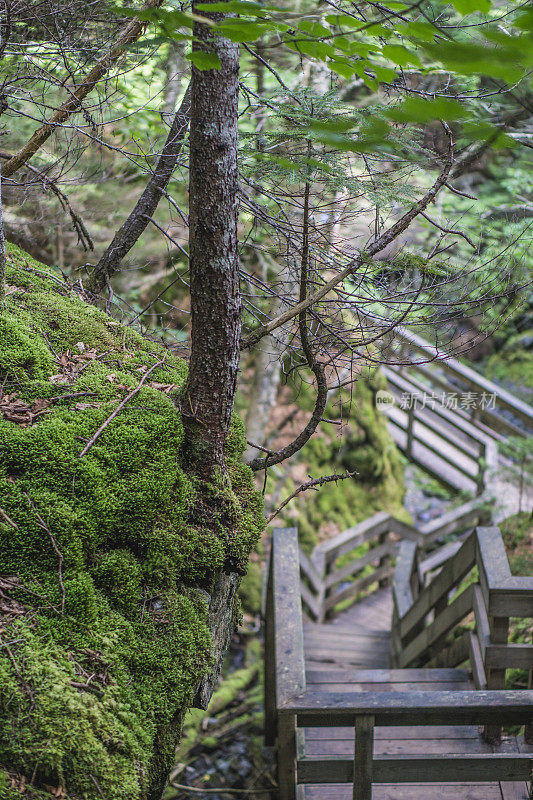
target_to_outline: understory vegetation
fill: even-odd
[[[0,431],[0,599],[2,610],[0,662],[0,796],[36,798],[54,796],[132,800],[156,792],[173,760],[183,710],[192,703],[199,681],[212,667],[208,612],[209,596],[223,568],[244,572],[249,554],[263,528],[262,505],[249,468],[240,463],[245,444],[242,423],[235,415],[226,447],[229,478],[203,485],[179,465],[183,432],[177,400],[186,374],[186,362],[90,305],[60,276],[13,246],[8,259],[8,294],[1,320],[0,374],[2,389]],[[100,427],[141,382],[142,386],[82,455]]]

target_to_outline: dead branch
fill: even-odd
[[[48,176],[42,171],[27,163],[26,168],[39,178],[43,182],[43,186],[48,187],[57,198],[63,210],[68,212],[79,240],[85,250],[94,250],[94,245],[91,237],[82,219],[72,207],[66,194],[61,191],[53,179]],[[0,151],[0,158],[5,159],[13,159],[14,155],[5,151]]]
[[[112,241],[96,266],[87,284],[87,289],[94,294],[100,293],[118,269],[122,260],[138,240],[150,221],[154,224],[153,215],[161,198],[164,194],[175,168],[189,125],[191,109],[191,91],[189,86],[176,112],[166,141],[152,175],[130,215],[115,234]]]
[[[50,529],[42,517],[28,494],[24,492],[24,494],[27,499],[30,506],[37,517],[40,527],[44,529],[49,537],[53,548],[58,558],[58,572],[59,582],[62,594],[61,611],[63,614],[65,604],[66,592],[63,580],[63,568],[64,558]]]
[[[9,177],[33,157],[33,156],[52,134],[56,128],[67,120],[71,114],[78,110],[86,97],[124,53],[126,49],[138,39],[146,26],[146,22],[136,16],[124,26],[115,43],[94,65],[84,78],[77,85],[68,98],[55,112],[50,119],[39,128],[22,148],[7,161],[3,171],[3,177]],[[146,0],[141,10],[156,8],[162,4],[162,0]]]
[[[291,443],[276,453],[268,455],[264,458],[257,457],[249,464],[253,470],[265,469],[286,459],[301,449],[311,437],[322,420],[327,403],[328,391],[324,365],[317,358],[310,343],[307,325],[307,312],[305,306],[300,312],[298,317],[300,338],[307,363],[315,376],[317,387],[317,393],[313,412],[306,426]],[[309,207],[310,185],[308,181],[305,186],[304,201],[302,257],[300,281],[300,306],[307,296],[309,259]]]
[[[354,472],[349,472],[344,474],[334,474],[311,480],[302,484],[285,499],[268,517],[265,523],[269,524],[274,517],[278,515],[283,508],[294,498],[301,493],[310,489],[315,489],[327,483],[335,481],[342,480],[353,477],[358,473]]]
[[[166,359],[167,354],[166,352],[164,358],[150,367],[133,390],[123,399],[112,413],[101,425],[85,446],[79,456],[80,460],[89,451],[103,432],[111,422],[120,412],[131,399],[136,396],[151,373],[157,368],[163,365]]]
[[[369,247],[322,287],[273,320],[257,328],[241,341],[241,349],[252,348],[262,338],[286,323],[328,295],[330,291],[340,284],[368,259],[372,258],[388,246],[402,233],[408,228],[412,221],[434,201],[441,188],[446,184],[450,176],[453,162],[453,142],[450,130],[446,125],[449,142],[448,153],[444,167],[432,186],[421,199],[392,226],[374,241]]]
[[[12,520],[2,508],[0,508],[0,517],[7,523],[15,529],[18,529],[18,525]]]

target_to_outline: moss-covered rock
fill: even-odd
[[[355,477],[326,484],[316,493],[308,492],[298,505],[297,523],[301,542],[308,548],[314,546],[319,538],[327,537],[366,519],[379,511],[386,511],[403,520],[410,521],[409,515],[403,506],[404,488],[404,462],[387,428],[387,420],[376,404],[376,393],[387,388],[386,378],[376,370],[356,380],[350,393],[345,397],[334,396],[329,402],[325,414],[327,418],[342,423],[342,435],[338,435],[338,426],[331,426],[328,433],[323,429],[313,437],[301,452],[300,457],[306,464],[310,475],[356,472]],[[289,506],[287,521],[295,510]]]
[[[183,710],[190,705],[199,681],[212,667],[206,596],[223,569],[243,572],[248,555],[264,525],[261,500],[254,487],[251,471],[240,463],[245,444],[241,421],[234,418],[227,448],[228,475],[206,487],[179,466],[183,432],[177,400],[186,375],[186,364],[174,354],[90,305],[53,270],[37,263],[17,248],[10,249],[7,304],[0,314],[0,701],[0,798],[57,796],[87,800],[142,800],[161,779],[162,750],[174,751]],[[104,429],[84,456],[80,454],[106,420],[154,364],[158,364],[141,387]]]

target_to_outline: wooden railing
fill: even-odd
[[[450,488],[471,490],[478,496],[485,492],[490,471],[497,465],[497,449],[495,441],[462,415],[443,406],[439,401],[425,400],[423,404],[416,400],[417,393],[427,392],[430,388],[389,368],[383,368],[391,392],[398,402],[393,406],[386,407],[385,410],[393,427],[391,431],[395,441],[409,458]],[[407,398],[407,403],[402,405],[402,398]]]
[[[387,584],[392,578],[400,540],[405,539],[416,544],[425,551],[449,532],[468,528],[485,517],[486,511],[475,501],[471,501],[435,520],[417,528],[402,522],[384,512],[377,513],[368,519],[317,546],[309,558],[304,552],[300,552],[300,590],[304,611],[311,620],[321,622],[334,614],[336,607],[354,600],[363,593],[369,593]],[[352,552],[355,556],[346,563],[338,565],[339,559],[343,561]]]
[[[533,578],[512,576],[500,531],[497,527],[479,527],[468,537],[454,554],[448,553],[437,574],[431,578],[431,574],[439,565],[434,555],[429,570],[420,557],[420,549],[415,542],[402,541],[393,584],[392,662],[397,667],[423,666],[454,667],[466,661],[470,663],[476,689],[505,689],[506,671],[514,668],[528,670],[533,678],[533,644],[514,644],[509,642],[510,618],[526,618],[530,624],[533,620]],[[488,738],[497,738],[498,731],[487,731]]]
[[[469,392],[476,392],[478,402],[469,407],[460,407],[453,412],[469,421],[472,425],[492,438],[499,440],[508,436],[522,436],[533,433],[533,407],[444,352],[413,332],[401,327],[396,327],[389,340],[388,347],[393,350],[397,361],[405,366],[396,367],[394,371],[399,372],[413,384],[414,390],[454,393]],[[486,402],[494,396],[494,402]],[[485,402],[478,401],[483,397]]]
[[[491,731],[502,725],[529,725],[533,717],[533,691],[482,690],[478,691],[456,691],[324,693],[307,689],[304,660],[302,599],[300,593],[300,556],[296,529],[274,529],[266,586],[265,643],[265,723],[267,744],[277,744],[279,796],[283,800],[296,800],[298,785],[348,782],[354,785],[354,800],[371,800],[373,783],[495,781],[529,780],[532,764],[531,755],[517,753],[440,756],[374,756],[374,728],[381,726],[420,726],[422,737],[424,725],[485,725]],[[447,595],[444,585],[453,586],[464,577],[475,561],[480,563],[480,590],[488,617],[498,620],[530,610],[530,587],[507,573],[494,529],[478,529],[442,567],[440,575],[453,575],[451,583],[440,577],[441,589],[434,590],[439,575],[424,588],[416,587],[424,573],[417,566],[417,543],[413,539],[403,543],[399,565],[400,579],[394,581],[398,621],[409,619],[400,637],[407,645],[418,640],[426,617]],[[303,747],[303,727],[355,727],[354,755],[351,759],[306,756]],[[483,643],[487,670],[501,670],[502,658],[505,664],[527,664],[531,647],[505,644],[484,638]],[[500,633],[500,626],[482,621],[483,636]],[[429,636],[431,646],[440,639],[433,632]],[[415,610],[419,605],[428,611],[423,614]],[[472,598],[479,595],[478,591],[468,590]],[[311,573],[317,569],[308,565],[304,569]],[[435,600],[427,606],[425,597]]]

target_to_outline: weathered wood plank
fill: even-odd
[[[277,704],[278,708],[290,697],[305,690],[305,671],[303,641],[303,625],[301,608],[297,530],[293,528],[277,528],[273,530],[272,545],[272,576],[274,599],[274,629],[275,643]]]
[[[319,593],[323,586],[323,577],[318,571],[316,566],[302,549],[299,549],[299,556],[300,568],[302,572],[309,581],[315,593]]]
[[[277,774],[280,800],[296,800],[297,768],[296,735],[295,717],[291,714],[279,714],[278,723],[277,762]]]
[[[415,687],[412,682],[398,683],[375,683],[369,682],[356,684],[339,682],[337,683],[318,683],[312,684],[313,691],[352,692],[404,692],[413,690]],[[456,691],[460,689],[462,685],[452,681],[448,682],[442,681],[440,682],[416,683],[416,691]],[[467,685],[462,687],[465,691],[471,690],[471,686]]]
[[[476,538],[473,533],[465,540],[460,549],[443,567],[439,574],[434,578],[428,586],[421,590],[416,602],[399,620],[400,633],[403,639],[417,623],[421,622],[438,601],[449,593],[450,589],[465,577],[475,563],[475,550]]]
[[[321,611],[320,605],[316,597],[312,593],[310,589],[300,579],[300,594],[302,602],[306,605],[312,619],[317,621],[320,617]]]
[[[374,732],[375,741],[381,740],[386,741],[423,740],[427,737],[429,739],[437,739],[443,742],[443,750],[446,751],[448,747],[447,740],[466,739],[473,739],[477,742],[481,742],[477,726],[468,725],[444,725],[435,726],[427,725],[422,728],[418,726],[399,726],[395,727],[385,726],[375,727]],[[330,739],[354,741],[354,727],[346,727],[318,728],[305,728],[306,742],[324,737]]]
[[[468,687],[468,673],[464,670],[441,668],[443,669],[407,669],[373,670],[346,670],[343,676],[343,682],[350,683],[402,683],[409,682],[424,683],[439,682],[443,681],[461,683]],[[306,676],[309,687],[315,683],[335,683],[339,682],[338,672],[323,670],[308,670]]]
[[[325,582],[326,588],[328,589],[354,575],[367,565],[376,561],[386,555],[395,555],[399,546],[391,541],[386,543],[370,549],[367,553],[339,569],[333,571],[326,575]]]
[[[487,646],[485,654],[485,666],[489,669],[507,669],[511,668],[522,669],[533,669],[533,645],[523,644],[495,644]]]
[[[287,701],[284,707],[297,713],[299,727],[336,727],[353,724],[357,715],[373,714],[376,725],[411,725],[482,724],[496,721],[502,724],[523,724],[529,721],[533,710],[533,690],[521,690],[426,692],[382,692],[355,693],[317,692],[308,689],[304,694]]]
[[[371,538],[387,531],[390,515],[385,512],[379,512],[368,519],[344,531],[337,536],[319,544],[315,549],[313,553],[321,553],[326,557],[326,561],[330,563],[340,556],[348,553],[361,543]]]
[[[502,587],[511,575],[509,564],[501,533],[498,527],[479,527],[476,529],[477,537],[477,544],[478,566],[483,568],[488,584],[489,590],[493,588]]]
[[[476,689],[487,689],[487,679],[480,645],[478,637],[475,633],[468,631],[469,657],[473,675],[474,682]]]
[[[480,498],[476,498],[448,512],[431,521],[420,526],[419,530],[423,534],[425,542],[428,544],[451,533],[456,532],[459,527],[467,527],[474,524],[480,517],[486,515],[486,510],[479,508],[480,502]]]
[[[387,565],[377,569],[372,573],[352,583],[344,589],[339,590],[325,599],[325,605],[326,611],[331,610],[339,603],[356,595],[373,584],[382,580],[393,576],[394,572],[394,568]]]
[[[445,741],[445,747],[442,738],[429,739],[424,735],[414,739],[398,739],[392,740],[374,739],[374,755],[439,755],[453,758],[454,755],[484,753],[489,754],[493,752],[490,745],[478,739],[450,739]],[[326,739],[311,739],[306,741],[305,756],[335,756],[348,758],[353,754],[354,740]]]
[[[490,781],[514,781],[525,780],[530,776],[533,760],[527,755],[505,754],[457,754],[450,756],[428,754],[417,756],[402,755],[398,756],[383,755],[373,759],[373,783],[393,783],[432,782],[443,780],[450,782],[480,781],[484,778]],[[352,760],[332,757],[307,757],[298,761],[298,780],[302,783],[328,783],[349,782],[354,780],[354,765]],[[369,794],[361,796],[367,800]],[[354,798],[360,799],[354,792]]]
[[[372,800],[503,800],[498,784],[491,783],[445,784],[440,782],[436,784],[412,784],[394,785],[378,784],[373,787]],[[352,786],[348,784],[332,784],[328,785],[309,785],[301,788],[303,792],[302,800],[352,800]],[[528,800],[526,793],[520,800]]]
[[[399,666],[408,666],[431,647],[438,639],[447,633],[460,622],[472,611],[474,591],[474,585],[470,585],[449,605],[438,615],[432,623],[425,628],[405,647],[400,655]]]
[[[373,766],[373,746],[374,718],[371,716],[361,716],[356,719],[355,728],[355,745],[353,757],[353,800],[372,800]]]

